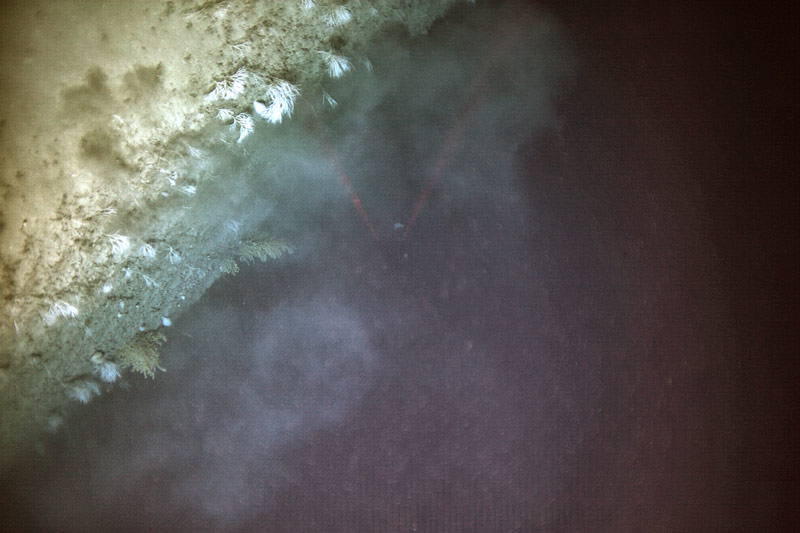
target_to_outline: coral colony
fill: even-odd
[[[117,256],[125,254],[129,250],[130,246],[130,241],[128,237],[115,233],[116,234],[107,235],[111,244],[112,248],[112,254]]]
[[[148,243],[144,243],[140,248],[139,252],[141,256],[147,258],[152,259],[150,258],[155,258],[156,254],[154,247]]]
[[[231,76],[215,83],[215,88],[205,96],[205,101],[212,102],[222,100],[231,100],[236,98],[245,92],[248,73],[247,68],[241,67]]]
[[[323,20],[328,26],[335,27],[345,24],[351,20],[352,16],[349,10],[342,6],[337,6],[329,11],[323,16]]]
[[[245,112],[237,114],[231,126],[232,130],[239,128],[239,137],[236,143],[241,143],[248,135],[254,131],[254,122],[251,115]]]
[[[98,352],[92,356],[91,361],[94,368],[94,372],[103,382],[112,383],[120,377],[119,368],[114,362],[107,360],[103,354]]]
[[[269,122],[275,124],[280,123],[284,116],[290,117],[293,111],[295,99],[299,93],[299,89],[294,85],[286,81],[280,80],[275,83],[268,86],[265,95],[265,99],[270,103],[266,105],[257,100],[252,103],[257,114]]]
[[[74,318],[78,316],[78,309],[74,306],[64,301],[59,301],[51,304],[47,312],[42,313],[42,319],[46,326],[51,326],[61,317]]]
[[[324,58],[329,76],[333,78],[339,78],[345,73],[351,70],[352,65],[348,59],[342,56],[336,55],[330,52],[326,52],[320,51],[320,53]]]
[[[83,404],[87,403],[94,397],[100,395],[100,390],[98,384],[91,380],[81,380],[72,385],[69,391],[69,395],[75,400]]]
[[[257,115],[273,124],[279,124],[284,117],[290,117],[293,111],[295,100],[299,93],[298,87],[284,80],[278,80],[267,86],[262,100],[253,100],[253,109]],[[204,97],[205,102],[215,102],[225,100],[234,100],[246,93],[248,80],[253,81],[255,86],[264,86],[264,81],[260,76],[249,73],[246,68],[241,67],[232,75],[220,81],[215,82],[215,88]],[[236,143],[240,143],[254,131],[255,125],[252,116],[246,112],[235,114],[232,109],[225,107],[217,110],[215,118],[221,122],[230,124],[230,128],[234,131],[238,129],[239,135]],[[333,59],[329,59],[329,71],[336,71],[340,75],[351,67],[348,60],[331,55]],[[186,186],[180,190],[185,194],[190,195],[195,193],[194,187]],[[330,67],[332,61],[336,66]]]

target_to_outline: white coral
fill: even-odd
[[[142,257],[149,258],[153,258],[156,256],[156,252],[153,246],[145,242],[140,248],[139,252]]]
[[[94,397],[100,395],[100,390],[98,384],[90,379],[79,381],[73,384],[69,391],[69,395],[74,399],[82,404],[86,404]]]
[[[231,100],[236,98],[245,92],[247,79],[249,74],[245,67],[240,67],[234,74],[220,81],[215,82],[215,88],[203,98],[207,102],[212,102],[220,100]]]
[[[120,376],[118,365],[106,359],[104,355],[100,352],[96,352],[91,359],[94,368],[94,372],[104,383],[114,383]]]
[[[96,368],[96,372],[100,379],[104,382],[108,383],[112,383],[116,381],[120,376],[118,367],[115,363],[107,361]]]
[[[77,317],[79,313],[77,308],[65,301],[61,300],[51,304],[47,312],[41,314],[44,323],[47,327],[53,325],[58,318],[63,317],[73,318]]]
[[[234,91],[228,78],[220,81],[215,82],[215,88],[204,97],[204,101],[210,102],[235,98],[238,94],[234,92]]]
[[[187,146],[190,156],[196,158],[202,158],[206,157],[206,153],[204,150],[190,146]]]
[[[178,178],[178,174],[176,170],[170,174],[168,174],[168,171],[162,169],[162,172],[166,177],[171,187],[175,186]]]
[[[323,103],[328,105],[332,108],[335,108],[338,104],[338,102],[325,91],[323,89],[322,93],[323,99]]]
[[[241,225],[238,221],[231,219],[230,219],[225,222],[225,228],[229,231],[234,234],[238,233]]]
[[[241,43],[237,44],[231,46],[231,51],[235,57],[241,59],[249,55],[252,49],[250,41],[246,41]]]
[[[257,114],[271,123],[276,124],[281,122],[284,116],[290,117],[293,111],[295,100],[299,93],[298,87],[284,80],[280,80],[266,87],[265,99],[270,103],[266,105],[258,101],[253,101],[253,106]]]
[[[219,121],[224,123],[228,123],[234,120],[234,114],[231,109],[223,108],[218,109],[218,110],[215,118]]]
[[[239,94],[243,93],[246,88],[246,84],[249,73],[245,67],[241,67],[230,77],[232,88]]]
[[[252,116],[247,113],[239,113],[234,119],[234,121],[231,125],[231,129],[235,129],[238,125],[239,129],[239,137],[236,143],[241,143],[248,135],[254,131],[254,122]]]
[[[126,253],[130,248],[130,241],[128,237],[117,233],[108,235],[112,248],[112,254],[117,255],[122,255]]]
[[[333,78],[339,78],[345,73],[351,70],[352,66],[351,62],[345,57],[336,55],[330,52],[319,51],[319,52],[323,57],[327,66],[328,74]]]
[[[352,16],[349,10],[343,6],[338,6],[329,10],[322,18],[322,19],[328,26],[333,27],[339,26],[345,24],[351,20]]]
[[[169,250],[167,256],[169,263],[174,265],[178,263],[182,260],[179,254],[171,247],[169,247]]]

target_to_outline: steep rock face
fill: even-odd
[[[57,427],[67,406],[86,401],[116,379],[118,367],[138,365],[119,355],[144,342],[201,295],[220,274],[236,273],[236,256],[244,259],[276,257],[292,250],[269,226],[270,205],[252,195],[247,180],[258,179],[256,166],[248,159],[248,144],[289,118],[296,105],[315,118],[337,104],[324,88],[335,77],[371,68],[369,42],[385,31],[422,35],[455,1],[376,0],[371,2],[283,1],[151,1],[115,4],[75,0],[64,2],[14,2],[3,8],[0,107],[0,297],[0,456],[7,461],[30,446],[44,429]],[[139,362],[141,368],[157,369],[157,361]]]

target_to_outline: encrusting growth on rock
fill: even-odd
[[[165,333],[158,331],[149,331],[138,334],[130,341],[121,347],[118,354],[120,362],[124,366],[142,374],[146,377],[154,377],[156,370],[166,371],[159,364],[159,356],[158,347],[166,341]]]

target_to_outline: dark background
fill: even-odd
[[[787,10],[728,4],[722,10],[674,1],[600,7],[582,2],[553,2],[549,7],[565,27],[579,59],[577,74],[557,95],[554,130],[514,124],[511,138],[485,143],[488,134],[473,124],[404,241],[391,228],[425,185],[413,167],[429,168],[439,146],[406,147],[407,129],[386,134],[394,148],[375,149],[397,164],[398,179],[391,184],[357,170],[356,158],[340,154],[379,233],[374,240],[347,202],[305,220],[320,236],[312,252],[244,269],[236,278],[216,284],[193,313],[177,321],[164,357],[167,373],[101,398],[71,422],[45,458],[33,459],[5,478],[1,505],[5,529],[203,529],[357,531],[639,531],[793,530],[800,526],[796,504],[797,337],[798,195],[796,190],[797,46]],[[523,3],[478,4],[479,14],[493,13],[487,36],[524,32]],[[428,32],[434,42],[459,23],[479,25],[468,7],[459,10]],[[493,87],[503,82],[504,60],[491,70],[474,72]],[[459,96],[453,100],[474,102],[476,118],[492,100]],[[460,124],[457,102],[443,132]]]
[[[717,512],[728,519],[724,529],[788,530],[797,528],[799,516],[793,497],[798,488],[797,430],[798,400],[798,248],[800,196],[796,179],[798,100],[798,46],[791,27],[797,11],[788,3],[776,2],[761,6],[740,2],[725,5],[645,2],[610,8],[592,7],[580,2],[557,2],[552,7],[607,60],[606,71],[583,76],[587,87],[605,88],[595,93],[617,119],[625,117],[628,132],[609,137],[607,128],[594,134],[608,140],[648,146],[635,163],[652,170],[655,188],[666,187],[676,193],[699,185],[704,206],[700,215],[708,225],[704,237],[711,241],[716,259],[709,284],[721,290],[719,297],[731,321],[719,337],[706,337],[704,341],[723,347],[720,373],[707,369],[699,374],[698,390],[703,394],[686,405],[695,413],[705,411],[714,418],[709,394],[718,393],[716,401],[726,404],[730,419],[721,425],[719,419],[699,423],[698,433],[706,432],[705,443],[691,454],[700,458],[704,450],[731,454],[727,468],[713,471],[696,464],[693,477],[681,490],[706,509],[706,520]],[[666,142],[678,145],[684,164],[668,172],[653,156],[657,146]],[[699,490],[699,480],[719,475],[711,484],[730,487],[722,500]],[[685,521],[678,529],[720,529],[712,520]],[[689,432],[691,417],[679,418],[675,426],[663,425],[659,431]],[[699,317],[707,313],[705,295],[695,294],[689,297]],[[605,107],[587,99],[583,105],[596,110]],[[643,511],[640,521],[647,521],[648,511]],[[675,371],[674,361],[664,372]]]

